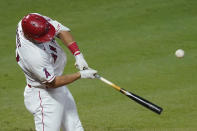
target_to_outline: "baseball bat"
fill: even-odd
[[[150,110],[158,114],[162,114],[160,113],[164,110],[163,109],[155,104],[154,104],[151,102],[137,95],[126,90],[122,88],[121,88],[108,80],[102,77],[97,74],[95,74],[95,77],[99,79],[103,82],[109,85],[118,91],[120,91],[120,92],[136,102],[140,104]]]

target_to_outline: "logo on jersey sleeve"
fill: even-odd
[[[43,70],[45,73],[46,78],[49,78],[47,77],[51,76],[49,72],[48,72],[46,68],[43,69]]]

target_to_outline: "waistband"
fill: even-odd
[[[43,89],[50,92],[58,92],[67,93],[65,92],[69,91],[67,87],[66,86],[62,86],[57,88],[49,88],[45,86],[32,86],[31,84],[27,84],[27,87],[26,89],[30,88],[28,89],[34,89],[32,90],[37,89]]]
[[[31,88],[33,87],[36,88],[48,89],[48,87],[44,86],[32,86],[31,84],[27,84],[28,87]]]

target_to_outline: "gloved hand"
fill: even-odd
[[[81,77],[82,78],[88,78],[92,79],[96,78],[95,75],[97,72],[96,70],[90,69],[85,69],[87,70],[82,70],[80,71]]]
[[[76,68],[80,70],[80,71],[83,70],[88,69],[88,65],[81,52],[80,54],[76,55],[75,58],[76,60],[75,64]]]

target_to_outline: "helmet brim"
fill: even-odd
[[[49,29],[48,33],[47,33],[44,35],[40,37],[32,37],[33,39],[40,43],[42,43],[50,41],[54,38],[55,34],[55,29],[53,25],[49,23]]]

